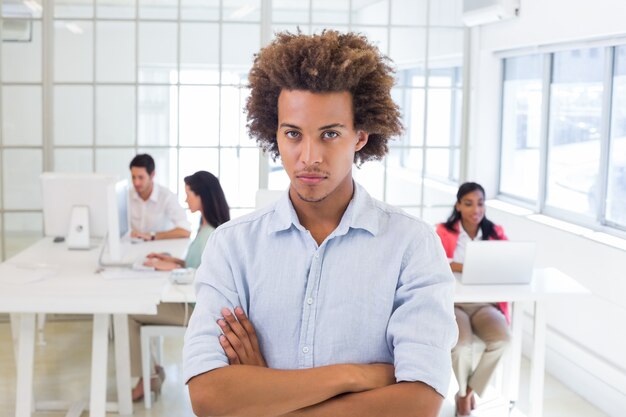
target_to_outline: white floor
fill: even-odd
[[[89,391],[89,375],[91,344],[91,322],[86,320],[63,320],[48,322],[45,329],[45,346],[36,346],[35,381],[35,398],[37,402],[43,401],[60,400],[68,402],[87,400]],[[193,416],[186,389],[182,380],[180,361],[182,340],[167,340],[164,347],[166,379],[162,395],[151,410],[145,410],[142,401],[134,404],[134,415],[138,417],[172,417]],[[605,414],[566,388],[552,377],[546,374],[544,406],[544,417],[607,417]],[[0,416],[12,416],[15,409],[15,370],[9,323],[0,323],[0,397]],[[503,417],[507,415],[507,407],[495,398],[486,398],[479,406],[476,415],[482,417]],[[528,402],[522,399],[527,396],[526,387],[528,379],[528,361],[523,362],[520,400],[511,414],[512,417],[524,417],[528,409]],[[109,362],[109,376],[108,399],[114,402],[115,394],[113,360],[111,347]],[[444,404],[440,417],[452,417],[454,413],[453,401],[449,397]],[[33,417],[56,417],[65,416],[65,412],[41,412],[34,413]],[[118,414],[112,413],[106,415],[115,416]],[[81,415],[87,416],[86,412]]]

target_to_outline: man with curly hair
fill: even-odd
[[[195,414],[202,416],[437,416],[451,373],[450,352],[458,336],[453,311],[453,279],[438,237],[429,225],[370,197],[352,178],[352,165],[385,156],[388,139],[401,133],[400,113],[390,96],[393,79],[392,69],[386,58],[361,35],[328,31],[315,35],[281,33],[257,55],[249,76],[251,92],[247,105],[249,131],[263,149],[280,159],[291,181],[288,192],[274,204],[220,226],[208,241],[196,279],[197,302],[185,339],[183,368]]]

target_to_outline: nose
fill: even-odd
[[[301,149],[300,158],[301,162],[307,166],[321,163],[322,159],[322,144],[317,140],[309,136],[305,136],[301,141]]]

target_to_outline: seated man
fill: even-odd
[[[190,237],[190,226],[187,220],[184,208],[179,204],[175,195],[168,189],[154,182],[155,170],[155,164],[153,158],[147,154],[137,154],[130,163],[130,169],[134,189],[129,190],[130,196],[129,200],[131,227],[131,237],[147,240],[186,238]]]
[[[327,31],[316,36],[281,34],[257,55],[249,76],[251,92],[247,105],[249,131],[264,149],[279,157],[290,179],[290,188],[277,203],[222,225],[209,237],[196,278],[197,303],[184,340],[184,374],[196,416],[402,416],[436,417],[451,376],[450,352],[458,336],[453,310],[453,278],[439,239],[429,225],[373,198],[352,179],[352,165],[385,156],[388,138],[401,134],[400,112],[389,94],[394,81],[388,61],[363,36]]]

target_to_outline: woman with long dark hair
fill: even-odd
[[[202,214],[198,231],[196,237],[189,247],[185,260],[180,259],[161,253],[152,253],[147,256],[148,260],[145,264],[159,270],[170,270],[178,268],[197,268],[208,237],[218,226],[230,220],[229,208],[223,191],[217,178],[212,174],[206,171],[200,171],[184,178],[186,195],[186,201],[192,213],[198,211]]]
[[[508,325],[508,303],[455,303],[455,314],[459,331],[458,341],[452,352],[453,369],[459,385],[459,390],[456,396],[457,416],[470,416],[475,406],[474,392],[482,396],[489,381],[510,340]],[[503,229],[486,218],[484,201],[485,191],[481,185],[473,182],[468,182],[461,185],[457,193],[457,200],[447,221],[438,225],[436,229],[441,239],[453,272],[462,272],[466,246],[468,242],[475,240],[507,240]],[[472,366],[472,338],[474,334],[485,342],[485,349],[475,369]]]
[[[187,203],[191,212],[200,211],[202,215],[196,237],[190,244],[185,259],[179,259],[163,253],[152,253],[147,256],[146,266],[151,266],[158,270],[168,271],[178,268],[197,268],[200,264],[203,251],[207,241],[212,232],[222,224],[230,220],[229,207],[218,179],[212,174],[206,171],[200,171],[184,178]],[[157,305],[157,315],[135,315],[129,316],[129,329],[131,369],[131,376],[139,379],[132,392],[133,401],[141,400],[145,394],[143,389],[140,338],[140,327],[145,324],[160,325],[182,325],[186,323],[193,309],[183,304],[167,303]],[[150,383],[151,391],[159,395],[165,376],[163,369],[159,364],[153,364],[153,371]]]

